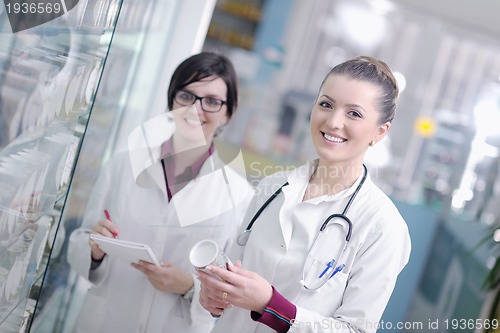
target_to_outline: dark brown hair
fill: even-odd
[[[238,93],[237,78],[235,70],[230,60],[223,55],[212,52],[202,52],[186,59],[177,67],[172,76],[167,93],[168,107],[172,111],[174,97],[175,93],[191,83],[200,81],[211,76],[220,77],[226,83],[227,89],[226,101],[228,118],[230,119],[237,106],[238,102]]]

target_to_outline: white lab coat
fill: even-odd
[[[246,227],[251,218],[273,192],[288,180],[290,185],[283,187],[283,191],[264,211],[253,225],[251,235],[246,246],[233,245],[230,256],[233,260],[241,258],[243,267],[256,272],[266,279],[285,297],[297,306],[296,319],[288,332],[374,332],[386,306],[395,285],[397,276],[409,260],[411,246],[407,225],[392,202],[371,180],[369,175],[352,204],[347,214],[353,224],[352,237],[341,260],[347,266],[317,291],[305,290],[302,285],[304,263],[322,224],[329,215],[342,212],[350,196],[360,182],[361,176],[351,188],[331,196],[324,196],[301,202],[309,179],[318,161],[312,161],[290,172],[277,173],[264,179],[256,189],[256,196],[250,205],[240,231]],[[249,311],[234,307],[225,310],[212,332],[218,333],[235,332],[241,333],[258,332],[275,332],[267,326],[252,320]],[[317,246],[321,247],[320,253],[325,253],[327,261],[338,254],[345,240],[347,225],[335,219],[329,223],[341,223],[327,227],[329,234]]]
[[[162,292],[154,288],[145,275],[122,260],[106,256],[98,268],[90,272],[90,248],[88,244],[89,229],[100,219],[104,219],[103,210],[108,209],[112,219],[120,228],[119,238],[149,244],[160,261],[174,263],[187,272],[195,272],[188,259],[189,250],[198,241],[209,238],[215,240],[223,250],[228,248],[234,239],[254,190],[246,180],[222,162],[216,152],[204,163],[197,178],[191,181],[173,197],[177,199],[168,202],[162,168],[159,158],[160,147],[147,147],[146,155],[138,153],[139,148],[130,155],[126,154],[113,159],[100,175],[91,196],[81,228],[71,234],[68,252],[68,261],[77,273],[91,282],[92,286],[87,293],[73,332],[138,332],[207,333],[212,328],[214,319],[199,303],[199,282],[194,275],[195,291],[192,302],[177,294]],[[172,133],[172,126],[167,131],[162,123],[157,122],[166,140]],[[145,156],[152,160],[136,160]]]

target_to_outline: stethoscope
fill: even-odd
[[[341,214],[333,214],[327,217],[321,226],[309,253],[304,266],[303,274],[303,278],[301,282],[306,289],[317,289],[325,284],[331,278],[345,267],[339,264],[341,258],[351,238],[353,227],[351,220],[346,215],[354,199],[360,190],[366,179],[368,171],[364,164],[364,173],[360,182],[350,198]],[[331,220],[336,218],[343,220],[348,225],[344,244],[337,259],[332,258],[331,260],[326,262],[316,259],[311,256],[311,252],[314,252],[317,243],[323,233],[328,226]],[[285,182],[279,189],[274,192],[258,210],[249,223],[246,228],[237,238],[237,244],[241,246],[245,246],[250,236],[253,225],[261,214],[266,208],[282,191],[283,187],[287,186],[289,182]]]

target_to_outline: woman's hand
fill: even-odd
[[[251,311],[255,311],[262,314],[265,307],[270,302],[272,295],[272,288],[269,282],[256,273],[241,268],[241,263],[237,261],[236,265],[228,265],[228,270],[211,265],[206,268],[213,274],[198,271],[198,277],[201,282],[200,303],[207,310],[216,315],[221,315],[224,308],[227,308],[231,304]]]
[[[98,223],[94,225],[91,229],[92,233],[95,233],[107,237],[114,238],[119,232],[119,227],[108,220],[98,220]],[[91,248],[91,255],[94,260],[101,260],[105,254],[93,240],[89,239],[89,244]]]
[[[161,291],[180,294],[183,295],[193,286],[194,282],[192,276],[177,266],[169,263],[163,263],[160,267],[153,264],[142,261],[138,263],[132,263],[132,266],[146,275],[153,286],[157,289]]]

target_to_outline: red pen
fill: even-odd
[[[112,222],[110,215],[107,209],[105,209],[104,212],[105,215],[108,220]],[[116,238],[118,237],[118,234],[116,233],[112,233],[115,239]]]

